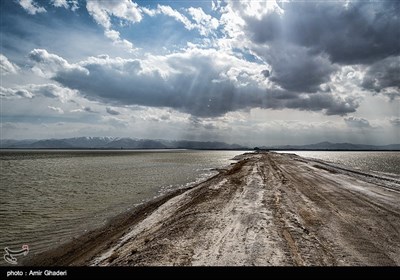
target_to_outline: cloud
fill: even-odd
[[[81,77],[88,74],[88,71],[80,66],[75,64],[70,64],[64,59],[54,54],[49,54],[46,50],[42,49],[34,49],[29,53],[28,58],[33,61],[35,65],[32,69],[35,73],[41,76],[45,77],[50,78],[56,73],[64,72],[69,73],[74,73],[80,75]]]
[[[194,28],[194,27],[191,21],[185,16],[181,14],[181,13],[174,9],[169,6],[162,5],[158,5],[157,9],[154,11],[154,15],[157,14],[163,14],[170,17],[174,18],[177,21],[182,23],[186,29],[191,30]]]
[[[38,4],[33,0],[18,0],[18,2],[23,9],[28,13],[32,15],[34,15],[37,13],[42,13],[46,12],[46,9],[44,7],[38,6]]]
[[[25,89],[15,89],[0,87],[0,94],[1,98],[10,99],[29,98],[33,98],[34,95],[32,93]]]
[[[199,118],[192,116],[189,118],[189,122],[191,126],[190,129],[194,129],[197,130],[201,129],[210,130],[218,129],[218,127],[216,125],[209,121],[205,121]]]
[[[83,108],[83,111],[90,113],[97,113],[97,111],[93,110],[91,107],[87,106]]]
[[[62,7],[66,9],[71,9],[73,11],[77,10],[79,7],[79,5],[78,0],[51,0],[51,4],[55,7]]]
[[[69,8],[69,6],[67,0],[51,0],[52,5],[56,7],[63,7],[67,9]]]
[[[354,1],[348,2],[340,1],[314,2],[296,1],[281,3],[281,9],[275,9],[261,15],[246,15],[246,3],[239,3],[231,4],[232,8],[238,10],[245,22],[245,30],[249,35],[251,41],[257,44],[267,44],[278,41],[289,43],[310,48],[316,53],[326,53],[334,63],[347,64],[365,63],[378,60],[391,55],[400,54],[400,42],[398,38],[398,28],[400,21],[398,14],[400,6],[398,1]]]
[[[366,128],[371,128],[369,121],[363,118],[353,117],[355,116],[351,116],[349,117],[344,119],[345,122],[348,127],[353,128],[361,128],[359,129]]]
[[[86,8],[89,13],[97,23],[103,26],[107,30],[111,29],[112,24],[111,21],[111,17],[114,16],[131,23],[140,22],[142,19],[142,15],[138,5],[130,0],[112,1],[87,0]]]
[[[396,117],[394,117],[390,119],[389,122],[390,122],[392,126],[396,127],[400,127],[400,118]]]
[[[269,78],[272,81],[276,83],[285,89],[300,92],[316,92],[320,90],[320,85],[330,81],[330,75],[335,72],[338,68],[332,64],[326,56],[312,54],[307,48],[290,45],[281,45],[279,46],[273,45],[272,48],[260,48],[256,49],[256,52],[268,61],[272,67]]]
[[[398,93],[400,90],[400,55],[395,57],[389,57],[373,64],[368,68],[365,74],[362,82],[362,86],[366,89],[372,90],[376,92],[381,92],[382,90],[390,88],[394,91]]]
[[[196,24],[195,26],[199,31],[200,35],[207,36],[214,30],[216,30],[219,26],[219,21],[215,18],[205,13],[202,9],[203,8],[195,8],[191,7],[187,9],[187,10]]]
[[[71,99],[76,96],[77,92],[68,88],[64,88],[54,84],[43,84],[39,85],[35,84],[27,84],[29,85],[17,86],[14,88],[7,88],[1,87],[1,96],[9,99],[12,98],[32,98],[36,96],[40,96],[50,98],[55,98],[59,99],[63,103]]]
[[[242,110],[250,108],[269,108],[274,109],[291,108],[301,110],[319,111],[323,110],[327,115],[343,115],[354,111],[358,106],[357,100],[351,96],[341,97],[328,92],[321,92],[309,94],[280,89],[270,84],[262,73],[264,66],[256,63],[247,61],[226,53],[210,49],[206,50],[192,48],[179,53],[175,53],[164,56],[153,56],[149,55],[143,59],[133,59],[111,58],[105,55],[89,58],[76,64],[71,64],[56,55],[46,55],[52,63],[43,63],[41,58],[34,67],[38,68],[42,72],[48,72],[53,79],[68,88],[77,90],[87,99],[99,101],[111,105],[139,105],[153,107],[168,107],[198,117],[209,117],[220,116],[231,111]],[[42,70],[42,67],[51,69],[51,71]],[[48,67],[54,63],[57,67]]]
[[[261,72],[265,78],[268,78],[270,75],[271,74],[269,70],[265,69],[266,70],[262,70]]]
[[[140,8],[143,12],[152,17],[161,14],[170,17],[183,24],[184,27],[188,30],[198,30],[199,34],[203,36],[208,36],[214,32],[219,26],[219,21],[215,18],[210,15],[206,14],[201,7],[196,8],[192,7],[184,10],[190,15],[191,20],[186,16],[182,13],[176,10],[169,6],[165,5],[158,5],[156,9]]]
[[[60,114],[64,114],[64,111],[59,107],[47,106],[50,110],[54,111]]]
[[[120,34],[118,31],[112,30],[105,30],[104,33],[106,37],[112,40],[114,45],[123,47],[125,49],[128,51],[132,52],[136,50],[135,49],[132,43],[125,39],[121,39]]]
[[[19,69],[19,67],[15,64],[9,61],[7,57],[2,54],[0,54],[0,65],[1,75],[14,74],[18,73]]]
[[[351,65],[357,66],[362,65],[369,66],[376,62],[376,67],[372,67],[365,77],[364,89],[373,90],[380,90],[381,86],[386,86],[397,81],[391,73],[395,72],[399,64],[397,58],[400,53],[399,31],[400,21],[398,14],[400,7],[399,1],[276,1],[228,1],[224,7],[220,9],[222,13],[220,21],[225,37],[219,39],[219,47],[238,48],[249,54],[254,55],[265,63],[266,68],[269,72],[268,79],[284,89],[291,91],[304,92],[319,92],[340,85],[332,83],[332,76],[343,67]],[[374,77],[374,72],[379,68],[387,67],[383,78]],[[386,95],[392,98],[397,97],[398,88],[394,90],[387,90]]]
[[[134,23],[142,21],[142,14],[138,5],[130,0],[112,1],[108,1],[88,0],[86,6],[88,12],[99,25],[103,26],[105,30],[104,33],[106,37],[112,40],[115,45],[120,46],[131,52],[135,51],[132,43],[127,40],[120,37],[120,33],[117,31],[112,29],[112,22],[111,17],[116,17],[123,21],[130,23]]]
[[[117,111],[109,107],[106,107],[106,112],[111,115],[120,115],[120,112]]]

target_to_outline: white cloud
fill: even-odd
[[[64,111],[59,107],[48,106],[49,109],[56,112],[60,114],[64,114]]]
[[[79,9],[79,5],[78,0],[51,0],[51,4],[55,7],[57,7],[61,8],[62,7],[66,9],[70,9],[73,11]]]
[[[53,84],[29,84],[27,85],[17,86],[14,88],[7,88],[1,87],[0,93],[2,97],[10,99],[11,98],[32,98],[36,96],[40,96],[50,98],[55,98],[59,99],[63,104],[77,95],[77,91],[73,90]]]
[[[51,4],[52,2],[53,6],[58,7],[63,7],[67,9],[69,8],[69,6],[67,0],[51,0]]]
[[[135,52],[132,42],[129,41],[120,37],[120,33],[117,31],[112,29],[112,25],[111,18],[113,16],[130,23],[134,23],[142,21],[142,15],[139,6],[135,3],[130,0],[114,1],[106,1],[88,0],[86,6],[87,10],[96,22],[104,27],[105,31],[104,32],[105,36],[113,41],[114,45],[119,46],[126,50],[130,52]]]
[[[201,8],[195,8],[191,7],[185,10],[190,16],[192,20],[191,20],[185,15],[169,6],[163,5],[158,5],[156,9],[140,8],[144,13],[152,17],[161,14],[170,17],[179,22],[188,30],[198,30],[201,36],[207,36],[213,33],[219,26],[219,21],[215,18],[210,15],[206,14]]]
[[[19,69],[19,67],[15,64],[9,61],[7,57],[2,54],[0,54],[0,65],[1,75],[14,74],[18,73]]]
[[[41,13],[46,12],[46,9],[44,7],[38,6],[38,4],[33,0],[19,0],[18,2],[21,6],[21,7],[25,9],[29,14],[34,15],[37,13]]]
[[[134,48],[132,43],[125,39],[121,39],[120,34],[118,31],[112,30],[105,30],[104,34],[105,34],[106,37],[112,40],[114,45],[119,46],[130,52],[134,52],[136,49]]]
[[[214,30],[216,30],[219,26],[219,21],[211,16],[205,13],[202,9],[203,8],[196,8],[190,7],[187,11],[192,17],[192,18],[196,23],[195,27],[199,30],[200,35],[207,36]]]
[[[195,27],[194,26],[190,20],[185,16],[181,14],[181,13],[174,9],[169,6],[162,5],[158,5],[156,12],[156,14],[163,14],[170,17],[174,18],[177,21],[182,23],[186,29],[191,30]]]
[[[141,12],[137,4],[130,0],[112,1],[108,1],[88,0],[86,6],[89,13],[94,19],[97,23],[101,25],[107,30],[111,29],[111,16],[114,16],[124,20],[132,23],[139,22],[142,20]]]
[[[30,92],[27,90],[22,88],[18,89],[5,88],[1,86],[0,89],[0,94],[1,98],[10,99],[28,98],[32,98],[34,95]]]
[[[41,76],[49,78],[53,77],[54,74],[58,72],[72,72],[87,75],[89,74],[88,70],[81,67],[81,66],[74,64],[70,64],[64,59],[54,54],[49,54],[46,50],[42,49],[35,49],[29,53],[29,59],[35,63],[35,66],[32,68],[33,72]]]

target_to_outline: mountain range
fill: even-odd
[[[124,149],[209,149],[234,150],[249,149],[246,147],[235,144],[229,144],[222,142],[212,142],[190,141],[182,140],[184,141],[157,140],[128,138],[108,137],[77,137],[75,138],[54,139],[34,140],[2,140],[0,144],[0,148],[9,148],[44,149]]]
[[[185,140],[178,141],[164,140],[157,139],[157,140],[130,138],[108,137],[74,137],[76,138],[52,139],[47,139],[39,140],[35,139],[17,140],[6,139],[0,141],[0,148],[5,149],[21,148],[30,149],[196,149],[203,150],[207,149],[218,150],[251,150],[254,148],[236,144],[229,144],[222,142],[191,141]],[[276,150],[400,150],[400,144],[394,144],[381,146],[357,144],[345,143],[320,142],[320,143],[305,145],[288,145],[266,146],[260,146],[259,149]]]

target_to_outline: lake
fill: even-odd
[[[90,230],[104,225],[108,219],[131,209],[138,204],[149,200],[170,190],[186,187],[217,173],[211,169],[225,167],[233,162],[231,159],[235,156],[243,153],[243,151],[204,151],[182,150],[133,151],[87,150],[1,150],[0,155],[0,180],[1,184],[0,209],[0,248],[20,249],[23,244],[29,244],[30,254],[38,253],[59,245]]]

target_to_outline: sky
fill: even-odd
[[[348,0],[326,1],[174,0],[148,1],[118,0],[0,0],[1,135],[0,139],[38,139],[89,136],[104,136],[175,140],[220,141],[245,145],[267,145],[310,144],[324,141],[382,145],[400,142],[400,1],[354,1]]]

